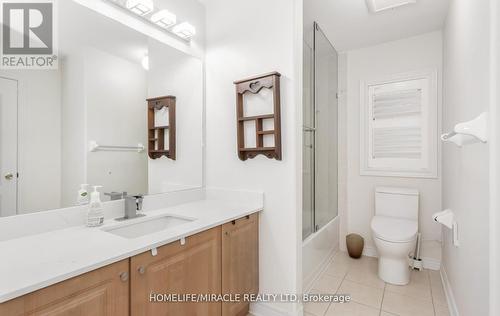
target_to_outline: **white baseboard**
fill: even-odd
[[[249,314],[253,316],[303,316],[303,311],[301,305],[298,310],[293,312],[285,310],[277,306],[279,303],[252,303],[250,306],[250,310]]]
[[[441,266],[441,261],[437,259],[434,258],[422,257],[422,263],[424,268],[426,269],[439,271]],[[378,258],[378,254],[376,249],[377,248],[368,246],[364,248],[363,252],[363,256],[371,257],[375,257]]]
[[[365,256],[370,257],[374,257],[378,258],[378,254],[376,249],[377,248],[368,246],[369,247],[364,247],[362,255]]]
[[[445,270],[444,267],[441,267],[440,272],[442,282],[447,301],[449,310],[451,316],[459,316],[458,308],[454,296],[450,283]]]
[[[440,260],[433,258],[422,257],[422,261],[424,269],[439,271],[441,267],[441,260]]]

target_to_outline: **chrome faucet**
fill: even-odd
[[[119,218],[116,220],[121,221],[145,216],[145,214],[137,213],[142,210],[142,205],[144,197],[143,195],[136,195],[132,196],[126,196],[125,199],[125,215],[123,218]]]

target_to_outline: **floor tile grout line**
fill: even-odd
[[[362,283],[348,279],[345,280],[353,283],[354,283],[358,285],[360,285],[372,288],[374,289],[383,290],[385,289],[385,285],[386,285],[384,282],[384,286],[383,288],[371,285],[370,285],[363,283]]]
[[[385,295],[387,284],[384,284],[384,288],[382,296],[381,304],[380,305],[379,316],[383,315],[382,314],[382,311],[383,303]]]
[[[436,309],[434,299],[432,283],[430,276],[430,274],[428,271],[427,276],[428,274],[428,279],[430,287],[431,299],[432,302],[434,315],[436,315]]]
[[[350,267],[349,267],[347,272],[345,272],[343,277],[342,278],[341,283],[340,281],[339,285],[334,294],[338,294],[336,295],[340,294],[338,293],[344,281],[347,274],[350,269]],[[328,312],[333,303],[331,301],[328,307],[323,315],[324,316],[325,316]],[[335,256],[334,256],[329,264],[330,264],[335,260]],[[327,273],[325,272],[328,270],[325,270],[322,275],[322,276]]]
[[[338,290],[342,287],[342,284],[346,281],[354,283],[358,285],[366,286],[371,288],[374,289],[381,289],[379,288],[370,286],[363,284],[347,279],[347,276],[352,267],[353,266],[350,266],[345,273],[341,283]],[[375,308],[375,307],[356,301],[351,301],[361,305],[371,308]],[[379,316],[380,316],[380,312],[382,304],[382,301],[381,304],[379,312]],[[384,290],[386,285],[386,284],[384,281]]]
[[[333,255],[328,263],[328,265],[327,267],[331,265],[334,261],[337,254],[337,253]],[[327,307],[322,316],[325,316],[326,314],[329,310],[332,304],[330,301]],[[329,275],[326,273],[327,269],[326,269],[320,274],[319,278],[321,278],[325,275]],[[339,284],[338,288],[334,291],[337,292],[338,292],[339,289],[342,282],[343,282],[343,278],[342,280]],[[332,275],[331,277],[333,277]]]

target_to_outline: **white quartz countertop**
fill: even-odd
[[[82,225],[74,226],[9,240],[0,241],[0,303],[4,302],[59,282],[119,261],[180,239],[262,210],[262,200],[243,199],[239,201],[235,199],[205,198],[200,200],[152,210],[145,212],[146,217],[130,220],[123,224],[129,224],[133,221],[143,221],[147,218],[168,215],[191,218],[195,220],[171,228],[134,239],[128,239],[103,231],[107,227],[121,224],[113,219],[106,220],[103,226],[96,228],[89,228]]]

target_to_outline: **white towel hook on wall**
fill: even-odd
[[[452,132],[444,134],[441,137],[442,141],[447,142],[451,142],[455,144],[460,147],[467,144],[470,144],[479,142],[486,143],[488,139],[487,137],[488,129],[488,112],[484,112],[474,119],[470,121],[457,124]]]

